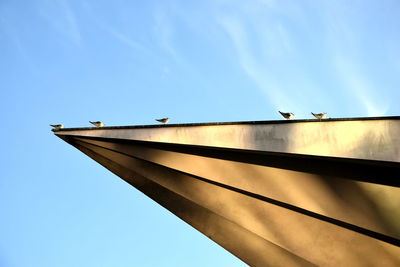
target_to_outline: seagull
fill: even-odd
[[[327,114],[326,112],[320,113],[315,113],[311,112],[311,114],[315,117],[320,120],[323,119],[325,119]]]
[[[89,121],[90,123],[97,127],[103,127],[104,125],[104,123],[100,121],[93,121],[95,122]]]
[[[279,111],[278,112],[286,119],[290,119],[294,118],[295,115],[292,113],[287,113]]]
[[[165,124],[169,122],[169,118],[164,118],[160,119],[157,119],[155,120],[161,123]]]
[[[58,130],[64,128],[64,125],[62,124],[58,124],[54,125],[49,125],[52,127],[56,130]]]

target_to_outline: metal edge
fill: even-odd
[[[400,120],[400,116],[383,116],[381,117],[364,117],[342,118],[330,118],[321,120],[315,119],[284,120],[275,120],[253,121],[247,121],[225,122],[214,122],[194,123],[166,124],[137,125],[117,126],[91,127],[77,127],[57,129],[52,129],[53,132],[73,131],[80,130],[104,130],[127,129],[137,129],[154,128],[177,127],[197,127],[202,126],[237,125],[250,125],[273,124],[281,124],[296,123],[319,122],[317,123],[326,122],[349,121],[359,121],[382,120]]]

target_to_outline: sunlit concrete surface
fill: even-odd
[[[311,265],[334,266],[400,266],[400,162],[400,139],[399,135],[400,117],[334,119],[323,121],[309,120],[224,123],[139,126],[92,128],[75,128],[56,130],[55,134],[83,152],[184,220],[251,266],[304,266]]]
[[[281,121],[193,124],[143,126],[105,127],[94,130],[93,128],[69,129],[63,130],[62,135],[76,135],[126,139],[200,145],[281,152],[341,157],[369,159],[392,161],[400,162],[400,117],[385,117],[383,118],[329,119],[320,121],[314,120],[303,120]]]

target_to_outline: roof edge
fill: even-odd
[[[99,130],[126,129],[130,129],[151,128],[174,127],[186,127],[207,126],[230,125],[248,125],[271,124],[284,124],[293,123],[326,122],[349,121],[359,121],[382,120],[400,120],[400,116],[383,116],[379,117],[362,117],[340,118],[329,118],[321,120],[315,119],[309,119],[287,120],[274,120],[252,121],[247,121],[225,122],[214,122],[194,123],[166,124],[137,125],[117,126],[91,127],[79,127],[56,129],[52,129],[53,132],[73,131],[80,130]]]

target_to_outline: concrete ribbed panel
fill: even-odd
[[[259,165],[245,163],[169,151],[130,144],[124,144],[80,138],[75,138],[79,142],[96,146],[119,152],[163,166],[206,179],[279,201],[310,211],[387,235],[400,239],[400,211],[399,207],[400,195],[397,187],[348,179],[333,175],[331,176]]]
[[[399,148],[396,135],[388,136],[387,132],[393,133],[397,128],[399,119],[372,120],[312,121],[265,123],[171,126],[113,127],[102,129],[68,129],[55,132],[58,136],[79,149],[244,261],[252,266],[307,266],[311,264],[326,266],[400,266],[400,193],[399,189],[400,165],[395,159]],[[297,124],[301,128],[330,127],[371,131],[375,127],[387,127],[378,134],[366,133],[357,135],[367,139],[358,143],[371,142],[373,146],[357,146],[360,151],[353,150],[350,157],[336,157],[344,151],[339,148],[334,156],[282,153],[287,151],[270,151],[265,148],[271,144],[270,135],[261,133],[269,127],[275,127],[275,132],[284,131],[285,127]],[[248,139],[254,141],[257,145],[235,139],[243,127],[256,127],[246,132],[254,134]],[[330,137],[327,151],[334,151],[334,138]],[[293,131],[287,137],[290,144],[290,136],[299,137],[300,133]],[[378,153],[382,157],[388,161],[376,160]],[[339,130],[332,129],[328,135],[332,135]],[[303,130],[303,134],[309,134],[313,131]],[[264,141],[254,137],[264,137]],[[208,133],[217,139],[209,138]],[[196,136],[188,137],[190,132]],[[364,155],[360,160],[357,155]],[[303,141],[310,137],[303,137]]]
[[[285,249],[261,237],[245,228],[205,207],[202,203],[198,204],[174,191],[157,183],[153,178],[162,171],[164,177],[173,177],[177,174],[170,171],[172,170],[152,168],[155,166],[145,166],[149,163],[143,161],[137,160],[99,148],[88,145],[76,143],[76,147],[142,192],[172,212],[177,216],[213,240],[245,262],[253,266],[313,266],[313,264]],[[143,173],[149,175],[144,177]]]

